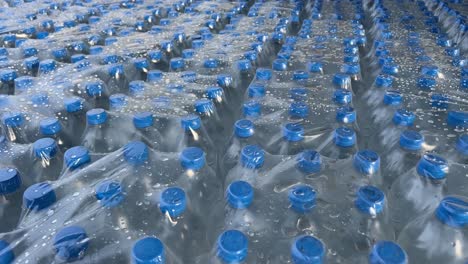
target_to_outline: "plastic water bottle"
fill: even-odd
[[[334,130],[333,134],[327,137],[324,142],[320,143],[322,144],[316,148],[323,156],[333,159],[346,159],[353,155],[357,151],[356,132],[352,128],[344,127],[339,127]]]

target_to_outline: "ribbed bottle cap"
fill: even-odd
[[[376,77],[375,82],[376,86],[379,87],[388,88],[392,86],[393,81],[393,77],[389,75],[381,74]]]
[[[283,135],[284,139],[291,142],[295,142],[300,141],[304,139],[304,130],[303,126],[299,123],[288,123],[283,126]]]
[[[113,180],[105,180],[97,185],[95,192],[95,196],[102,206],[106,208],[110,208],[118,206],[125,198],[125,194],[121,185],[120,182]]]
[[[21,186],[22,182],[22,181],[21,177],[17,169],[12,167],[2,167],[4,168],[0,168],[0,195],[4,195],[16,192]]]
[[[403,99],[402,94],[398,91],[393,90],[389,90],[385,92],[383,101],[385,105],[399,105],[402,103]]]
[[[248,240],[247,236],[240,231],[236,230],[227,230],[222,233],[218,238],[217,243],[217,256],[223,261],[227,263],[239,263],[245,260],[247,256],[248,252]]]
[[[333,94],[333,101],[338,104],[344,105],[345,104],[350,104],[352,101],[352,92],[348,90],[344,89],[336,89]]]
[[[5,126],[14,128],[22,126],[24,122],[24,116],[22,113],[18,112],[7,112],[2,115],[2,119],[3,123]]]
[[[363,174],[370,175],[374,174],[378,172],[380,168],[380,159],[379,155],[375,152],[371,150],[362,150],[357,152],[354,156],[353,160],[353,164],[356,170],[361,173]]]
[[[203,150],[197,147],[190,147],[186,148],[181,152],[179,157],[180,159],[181,166],[186,170],[193,170],[197,171],[201,169],[205,164],[205,154]]]
[[[137,264],[165,264],[165,253],[164,244],[158,238],[154,237],[146,237],[141,239],[140,239],[133,245],[132,249],[132,253],[131,260],[132,258],[132,263]]]
[[[81,227],[77,226],[68,226],[63,228],[55,235],[54,239],[53,244],[55,251],[56,256],[61,259],[67,262],[71,262],[83,258],[86,251],[89,245],[89,239],[87,235],[85,230]]]
[[[291,188],[288,193],[288,198],[292,209],[298,213],[302,213],[301,214],[310,212],[316,205],[316,194],[315,190],[311,187],[307,185],[298,185]]]
[[[319,172],[321,169],[322,163],[321,156],[317,151],[313,150],[306,150],[297,155],[297,165],[298,169],[304,173],[310,174]]]
[[[291,247],[291,255],[293,264],[322,264],[324,260],[326,252],[324,244],[321,241],[314,237],[306,235],[302,235],[294,239],[294,241]]]
[[[171,217],[178,217],[184,213],[186,209],[187,204],[186,195],[184,190],[178,187],[169,187],[162,192],[160,198],[160,202],[159,207],[162,213],[167,214]]]
[[[339,123],[346,124],[350,124],[355,122],[356,120],[356,112],[353,107],[347,106],[341,106],[343,107],[338,107],[336,111],[336,121]]]
[[[447,124],[452,127],[468,128],[468,112],[464,111],[449,111],[447,117]]]
[[[293,118],[306,118],[309,114],[309,106],[304,102],[298,101],[300,102],[292,102],[289,107],[289,115]]]
[[[393,121],[395,125],[402,126],[412,126],[414,122],[415,118],[415,117],[414,113],[408,110],[404,109],[399,109],[397,110],[396,110],[393,117]]]
[[[250,169],[257,169],[262,167],[264,162],[265,154],[264,150],[260,147],[256,145],[246,145],[241,151],[241,163],[243,167]]]
[[[241,209],[249,207],[253,200],[254,196],[254,191],[251,185],[244,181],[233,181],[228,187],[226,193],[226,200],[230,206],[237,209]]]
[[[148,160],[149,156],[149,152],[148,148],[143,142],[139,141],[133,141],[126,144],[123,148],[123,156],[127,163],[134,165],[139,165],[143,163]]]
[[[242,138],[246,138],[251,137],[254,133],[254,123],[251,121],[246,119],[243,119],[236,121],[234,127],[234,131],[236,136]]]
[[[354,202],[357,209],[363,213],[368,214],[372,216],[375,216],[379,214],[383,211],[385,204],[385,195],[381,190],[376,187],[368,185],[367,186],[360,187],[356,193],[356,198]]]
[[[54,135],[58,133],[62,130],[62,127],[58,119],[54,117],[49,117],[51,118],[46,118],[40,121],[40,130],[43,135]]]
[[[64,156],[64,160],[67,167],[71,170],[73,170],[91,162],[91,158],[88,149],[82,146],[75,146],[65,151]]]
[[[138,112],[140,113],[135,113],[133,117],[133,123],[136,128],[140,129],[152,126],[153,124],[154,118],[152,113],[148,112]]]
[[[276,59],[273,61],[272,68],[276,71],[286,71],[288,68],[288,61],[285,59]]]
[[[340,147],[351,147],[355,145],[356,141],[356,136],[355,131],[350,128],[344,127],[340,127],[334,130],[334,144]]]
[[[369,264],[408,264],[408,259],[406,253],[399,245],[391,241],[378,241],[373,247],[370,253],[369,258]]]
[[[99,125],[105,123],[107,120],[107,113],[104,109],[100,108],[96,108],[94,109],[88,110],[86,114],[87,118],[87,123],[90,125]]]
[[[452,227],[459,228],[463,228],[468,226],[468,198],[463,196],[448,196],[443,199],[436,210],[436,217],[443,223]]]
[[[401,131],[399,142],[400,146],[404,149],[412,151],[417,151],[421,149],[424,142],[424,138],[423,135],[416,131],[410,130],[406,130],[402,132]]]
[[[58,146],[55,140],[51,138],[41,138],[33,143],[33,151],[36,158],[50,160],[48,159],[54,158],[58,151]]]
[[[431,178],[429,179],[440,180],[445,179],[448,172],[449,168],[447,161],[443,158],[434,154],[425,154],[420,160],[417,166],[417,171],[420,176]]]
[[[127,105],[127,97],[125,94],[117,93],[119,94],[114,94],[109,97],[109,102],[111,109],[119,109]]]
[[[259,102],[254,100],[250,100],[243,104],[243,113],[245,117],[250,117],[255,118],[260,116],[261,114],[261,106]]]
[[[25,209],[37,211],[45,209],[49,207],[56,202],[56,195],[54,190],[50,184],[46,182],[41,182],[43,183],[38,183],[34,184],[27,188],[23,194],[23,206]]]

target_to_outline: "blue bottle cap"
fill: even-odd
[[[163,243],[159,239],[155,237],[146,237],[141,239],[140,239],[133,245],[132,249],[132,253],[131,260],[132,258],[132,263],[137,264],[165,264],[165,252]]]
[[[443,158],[434,154],[425,154],[420,160],[417,166],[417,172],[420,176],[427,177],[434,180],[440,180],[445,179],[448,172],[449,168],[447,161]]]
[[[2,119],[3,123],[5,126],[14,128],[22,126],[24,122],[24,116],[22,113],[18,112],[7,112],[2,115]]]
[[[284,139],[291,142],[295,142],[300,141],[304,139],[304,130],[303,126],[299,123],[288,123],[283,126],[283,135]]]
[[[4,83],[9,83],[14,81],[17,77],[18,76],[16,71],[12,69],[4,69],[0,71],[0,81]]]
[[[43,183],[38,183],[34,184],[27,188],[23,194],[23,207],[28,210],[32,210],[37,211],[45,209],[49,207],[56,202],[56,195],[54,190],[50,184],[46,182],[41,182]]]
[[[375,82],[376,86],[380,88],[380,87],[387,88],[391,87],[393,82],[393,77],[389,75],[381,74],[380,74],[376,77]]]
[[[114,94],[109,97],[109,101],[111,109],[118,109],[124,107],[126,104],[127,106],[127,96],[119,93],[120,94]]]
[[[103,56],[102,63],[105,64],[114,64],[118,63],[120,59],[118,55],[114,54],[106,54]]]
[[[201,169],[205,164],[205,154],[202,149],[201,149],[197,147],[190,147],[186,148],[181,152],[179,157],[181,165],[185,170],[193,170],[197,171]]]
[[[45,73],[49,73],[55,70],[57,65],[55,61],[51,59],[45,59],[47,60],[40,61],[39,64],[39,72],[45,74]]]
[[[172,70],[176,70],[183,69],[185,66],[185,60],[182,58],[172,58],[170,61],[170,67]]]
[[[293,80],[296,81],[301,81],[309,79],[309,75],[308,72],[300,70],[296,71],[294,71],[293,74]]]
[[[336,89],[333,94],[333,101],[338,104],[344,105],[346,104],[350,104],[352,101],[352,92],[348,90],[344,89]]]
[[[50,117],[52,118],[46,118],[40,121],[40,130],[43,135],[54,135],[60,132],[62,128],[60,123],[58,119],[54,117]]]
[[[422,90],[431,90],[435,88],[437,84],[436,79],[433,78],[429,76],[420,76],[422,77],[418,77],[417,83],[419,88]]]
[[[128,143],[123,147],[123,155],[126,162],[132,165],[139,165],[143,163],[148,160],[149,156],[149,151],[147,146],[143,142],[139,141],[132,141]]]
[[[64,106],[67,112],[70,113],[77,112],[83,109],[83,101],[81,98],[75,97],[70,97],[72,98],[68,98],[64,99]]]
[[[97,185],[95,192],[95,196],[102,206],[106,208],[110,208],[118,206],[125,198],[125,193],[120,183],[116,181],[112,180],[105,180]]]
[[[250,100],[243,104],[243,113],[245,117],[250,117],[255,118],[260,116],[261,114],[261,106],[259,102],[254,100]]]
[[[213,86],[215,87],[210,87],[206,89],[206,94],[207,98],[211,100],[222,101],[223,95],[223,90],[221,87]]]
[[[206,115],[211,115],[214,111],[214,106],[213,102],[207,99],[200,99],[196,101],[195,100],[194,107],[197,113],[203,114]]]
[[[265,154],[264,150],[260,147],[256,145],[246,145],[241,151],[241,164],[244,168],[253,169],[258,169],[262,167],[264,162]]]
[[[139,80],[134,80],[136,81],[131,81],[128,86],[129,87],[129,91],[131,95],[136,96],[143,94],[145,89],[145,84],[143,81]]]
[[[438,93],[435,93],[431,95],[431,106],[438,109],[447,109],[448,107],[449,99],[447,95],[442,94]]]
[[[252,62],[252,63],[257,61],[257,56],[258,58],[257,52],[253,50],[249,51],[248,51],[244,53],[243,57],[248,60]],[[258,78],[257,76],[257,80],[259,80]]]
[[[423,135],[416,131],[410,130],[406,130],[402,132],[401,131],[399,142],[400,146],[404,149],[412,151],[417,151],[421,149],[423,142],[424,144],[424,139]]]
[[[250,84],[248,88],[248,96],[251,98],[257,98],[265,96],[266,91],[265,86],[265,85],[259,82],[254,82]]]
[[[43,92],[39,92],[41,93],[34,94],[31,96],[31,100],[32,104],[37,105],[48,105],[49,103],[49,101],[48,94]]]
[[[388,63],[387,61],[382,67],[382,73],[395,76],[396,75],[399,73],[399,66],[397,64],[393,63]]]
[[[323,72],[323,66],[322,62],[318,61],[309,61],[307,64],[307,69],[310,71],[308,72],[321,73]]]
[[[36,38],[39,39],[44,39],[48,37],[49,35],[49,33],[45,31],[41,31],[36,33]]]
[[[358,172],[363,174],[370,175],[374,174],[378,172],[380,168],[380,159],[379,155],[375,152],[371,150],[362,150],[360,151],[359,151],[354,155],[353,162],[354,167]]]
[[[133,64],[134,66],[137,70],[146,72],[149,68],[149,64],[146,58],[137,58],[133,60]]]
[[[87,91],[88,96],[94,97],[98,97],[102,95],[104,91],[104,83],[101,81],[92,81],[94,82],[90,82],[86,83],[85,87],[86,93]]]
[[[178,217],[184,213],[186,209],[187,204],[185,191],[178,187],[169,187],[162,192],[160,197],[160,201],[159,208],[164,214],[168,213],[170,217],[174,218]]]
[[[342,72],[349,75],[356,75],[360,73],[360,67],[358,63],[347,63],[342,66]]]
[[[21,187],[22,181],[21,177],[17,169],[12,167],[2,167],[4,168],[0,168],[0,193],[1,195],[5,195],[10,194],[15,192]]]
[[[415,120],[415,114],[412,112],[405,109],[399,109],[397,110],[396,110],[393,117],[393,121],[395,125],[402,126],[412,126]]]
[[[181,120],[181,124],[182,128],[186,131],[197,130],[201,127],[201,120],[199,116],[195,115],[188,115],[184,117],[183,116]]]
[[[240,231],[236,230],[226,230],[218,237],[217,244],[217,256],[223,261],[227,263],[239,263],[245,260],[247,256],[248,252],[248,240],[247,236]]]
[[[230,87],[234,82],[234,80],[232,76],[228,74],[221,74],[217,75],[217,84],[222,87],[225,88]]]
[[[315,207],[316,203],[316,194],[315,190],[311,187],[307,185],[298,185],[291,188],[288,193],[288,198],[292,209],[298,213],[304,214],[309,212]]]
[[[71,58],[71,62],[74,63],[81,61],[85,59],[85,55],[81,54],[74,54],[76,55],[72,55]]]
[[[355,131],[350,128],[344,127],[340,127],[334,130],[334,142],[336,146],[343,147],[345,148],[354,146],[356,142],[356,136]]]
[[[457,151],[464,155],[468,155],[468,134],[462,134],[458,139],[456,143],[456,147]]]
[[[37,55],[38,54],[38,50],[36,48],[32,47],[24,47],[23,50],[23,55],[25,58]],[[5,55],[7,54],[3,54],[1,55]]]
[[[294,88],[291,88],[289,91],[290,98],[296,101],[304,101],[308,99],[308,91],[306,88],[302,87],[298,87]]]
[[[256,80],[264,81],[268,81],[271,80],[272,76],[272,71],[270,69],[264,68],[258,68],[256,71]]]
[[[66,165],[68,169],[73,170],[91,162],[91,158],[89,154],[89,150],[84,147],[80,146],[75,146],[65,151],[64,156],[64,160]]]
[[[22,91],[26,90],[32,87],[34,83],[34,78],[30,76],[22,76],[15,79],[14,78],[15,90]]]
[[[147,82],[156,82],[162,80],[163,76],[163,75],[162,71],[158,70],[151,70],[147,72]]]
[[[226,193],[226,199],[229,205],[236,209],[241,209],[248,208],[252,202],[254,197],[254,191],[251,185],[244,181],[233,181],[228,187]]]
[[[107,113],[104,109],[100,108],[96,108],[94,109],[88,110],[86,114],[87,120],[87,124],[92,125],[99,125],[105,123],[107,120]]]
[[[51,138],[42,138],[38,140],[36,140],[33,144],[33,151],[34,153],[36,158],[49,160],[54,157],[57,153],[58,149],[58,146],[55,140]]]
[[[402,96],[402,95],[399,91],[393,90],[389,90],[385,92],[383,101],[385,105],[392,105],[396,106],[401,104],[403,99]]]
[[[54,49],[53,48],[52,53],[55,58],[55,59],[59,60],[64,59],[67,55],[67,50],[64,48],[56,48],[58,49]]]
[[[187,59],[193,58],[195,54],[195,50],[193,49],[184,49],[182,52],[182,58]]]
[[[0,263],[9,264],[13,263],[15,259],[15,256],[13,251],[9,243],[3,240],[0,240]]]
[[[468,126],[468,112],[462,111],[449,111],[447,117],[447,124],[452,127],[456,127],[467,128]]]
[[[326,253],[324,244],[316,238],[308,235],[303,235],[296,238],[295,239],[291,247],[291,256],[293,264],[319,264],[323,263]]]
[[[316,173],[320,171],[321,169],[322,162],[320,154],[317,151],[313,150],[306,150],[297,155],[297,165],[298,169],[304,173],[309,174]]]
[[[83,258],[84,255],[89,245],[89,239],[84,229],[78,226],[68,226],[63,228],[55,235],[53,244],[55,251],[57,257],[65,261],[70,262]]]
[[[245,59],[241,60],[238,60],[237,62],[237,66],[239,70],[245,72],[245,71],[249,71],[252,67],[251,62],[249,60]]]
[[[299,101],[297,102],[292,102],[289,107],[289,115],[293,118],[306,118],[309,114],[309,106],[304,102]]]
[[[439,72],[439,68],[437,66],[433,65],[425,65],[421,67],[421,74],[433,77],[438,77]]]
[[[336,111],[336,120],[338,123],[349,124],[354,123],[356,119],[356,112],[353,107],[347,106],[340,106],[342,107],[338,107]]]
[[[153,125],[153,121],[154,119],[152,113],[148,112],[142,112],[134,114],[133,119],[133,123],[136,128],[140,129],[152,126]]]
[[[348,75],[346,74],[338,73],[333,76],[333,84],[334,84],[340,88],[346,88],[350,87],[351,83],[351,77]]]
[[[191,46],[193,50],[197,50],[202,48],[205,44],[204,40],[200,39],[196,39],[192,41],[192,46]]]
[[[203,63],[203,67],[209,69],[214,69],[218,68],[220,63],[218,59],[214,58],[207,58],[209,59],[205,59]]]
[[[276,59],[273,61],[272,68],[276,71],[286,71],[288,68],[288,61],[285,59]]]
[[[399,245],[391,241],[378,241],[373,247],[369,255],[369,264],[408,264],[408,259],[406,253]]]
[[[436,210],[436,217],[443,223],[449,226],[456,228],[463,228],[468,226],[468,198],[463,196],[447,196],[440,202],[438,207]]]
[[[360,187],[356,193],[356,198],[354,202],[357,209],[363,213],[368,215],[375,216],[383,211],[385,204],[385,195],[381,190],[376,187],[368,185],[366,186]]]
[[[107,69],[108,75],[114,78],[121,78],[122,75],[123,77],[124,72],[124,68],[122,64],[113,64],[115,65],[110,65]]]
[[[39,59],[36,57],[29,57],[24,60],[24,64],[27,70],[33,70],[39,67]]]
[[[251,121],[246,119],[242,119],[235,122],[234,129],[235,135],[240,138],[246,138],[251,137],[254,133],[254,123]]]
[[[358,55],[345,55],[343,58],[343,62],[347,64],[355,64],[359,63],[360,60]]]

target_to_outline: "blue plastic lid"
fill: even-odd
[[[363,174],[370,175],[374,174],[378,172],[380,168],[380,159],[379,155],[375,152],[371,150],[362,150],[357,152],[354,156],[353,161],[354,168],[359,172]]]
[[[422,76],[418,78],[417,83],[419,88],[423,90],[430,90],[435,88],[437,83],[435,78],[432,77]]]
[[[347,63],[342,66],[342,72],[349,75],[356,75],[360,73],[360,67],[359,63]]]
[[[303,235],[296,238],[295,239],[291,247],[291,255],[293,264],[322,264],[324,260],[326,252],[324,244],[316,238],[308,235]]]
[[[202,48],[205,44],[204,40],[200,39],[196,39],[192,41],[192,49],[194,49],[194,50]]]
[[[86,114],[87,118],[87,123],[90,125],[99,125],[105,123],[107,120],[107,113],[104,109],[100,108],[96,108],[94,109],[88,110]]]
[[[143,142],[139,141],[132,141],[128,143],[123,147],[123,155],[126,162],[132,165],[139,165],[143,163],[148,160],[149,156],[149,151],[147,146]]]
[[[186,59],[190,59],[190,58],[194,57],[195,53],[195,50],[193,49],[184,49],[182,52],[182,58]]]
[[[77,112],[83,109],[83,101],[81,98],[75,97],[70,97],[72,98],[68,98],[64,99],[64,105],[67,112],[70,113]]]
[[[211,100],[222,101],[223,94],[223,90],[221,87],[213,86],[215,87],[210,87],[206,89],[206,94],[207,98]]]
[[[22,126],[25,120],[24,115],[20,112],[7,112],[2,115],[2,119],[3,123],[5,126],[14,128]]]
[[[336,89],[333,94],[333,101],[338,104],[344,105],[345,104],[350,104],[352,101],[352,92],[348,90],[344,89]]]
[[[254,82],[250,84],[248,88],[248,96],[251,98],[256,98],[265,96],[266,91],[265,86],[265,85],[259,82]]]
[[[236,136],[242,138],[246,138],[251,137],[254,133],[254,123],[251,121],[246,119],[243,119],[236,121],[234,125],[234,131]]]
[[[264,68],[258,68],[256,71],[256,79],[259,80],[263,81],[267,81],[271,80],[272,76],[272,71],[270,69]]]
[[[254,196],[254,191],[251,185],[244,181],[233,181],[228,187],[226,191],[226,199],[229,205],[234,208],[239,209],[243,209],[249,207],[253,200]]]
[[[401,131],[399,142],[400,146],[404,149],[412,151],[416,151],[421,149],[424,142],[424,136],[418,132],[416,131],[410,130],[406,130],[402,132]]]
[[[47,135],[54,135],[60,132],[62,128],[60,123],[58,119],[54,117],[50,117],[52,118],[46,118],[40,121],[40,130],[42,134]]]
[[[260,147],[256,145],[246,145],[241,151],[241,164],[244,168],[253,169],[258,169],[262,167],[264,162],[265,154],[264,150]]]
[[[369,264],[408,264],[408,259],[406,253],[399,245],[391,241],[378,241],[373,247],[369,255]]]
[[[121,64],[113,64],[115,65],[110,65],[107,70],[109,76],[116,78],[121,78],[122,75],[123,77],[124,71],[124,66]]]
[[[166,259],[165,256],[165,251],[163,243],[159,239],[155,237],[147,237],[140,239],[133,245],[132,249],[132,253],[131,260],[132,258],[132,263],[137,264],[164,264]]]
[[[148,57],[151,62],[156,63],[160,61],[162,59],[163,55],[161,51],[159,50],[152,50],[148,52]]]
[[[304,130],[303,126],[299,123],[288,123],[283,126],[283,135],[284,139],[291,142],[295,142],[300,141],[304,139]]]
[[[65,151],[64,156],[64,160],[67,167],[71,170],[73,170],[91,162],[91,158],[88,149],[82,146],[75,146]]]
[[[56,59],[61,60],[59,59],[64,59],[67,55],[67,50],[64,48],[56,48],[58,49],[54,49],[53,48],[52,53],[55,58]]]
[[[247,236],[240,231],[236,230],[226,230],[218,237],[217,244],[217,256],[223,261],[227,263],[239,263],[245,260],[247,256],[248,252],[248,240]]]
[[[243,104],[243,113],[245,117],[250,117],[255,118],[260,116],[261,114],[261,106],[259,102],[255,100],[250,100]]]
[[[39,64],[39,59],[36,57],[29,57],[24,60],[24,64],[25,66],[28,70],[32,70],[36,68],[38,68]]]
[[[149,68],[149,64],[146,58],[137,58],[133,60],[133,64],[134,66],[137,70],[146,72]]]
[[[452,227],[457,228],[465,228],[468,224],[468,198],[463,196],[448,196],[443,199],[439,204],[438,208],[436,210],[436,217],[443,223]]]
[[[33,151],[34,153],[36,158],[45,159],[45,160],[49,160],[54,157],[57,153],[58,149],[58,146],[55,140],[51,138],[42,138],[38,140],[36,140],[33,144]]]
[[[0,263],[6,264],[10,264],[14,262],[15,258],[14,252],[13,251],[9,243],[3,240],[0,240]]]
[[[101,81],[92,81],[94,82],[90,82],[86,83],[85,88],[88,95],[92,97],[96,96],[97,97],[102,95],[104,91],[104,83]]]
[[[109,97],[109,101],[111,109],[118,109],[124,107],[126,104],[127,106],[127,96],[123,94],[117,93],[119,94],[114,94]]]
[[[248,60],[252,62],[256,62],[258,56],[256,51],[252,50],[250,51],[248,51],[244,53],[243,57]],[[258,78],[257,76],[257,80],[261,80]],[[258,72],[258,69],[257,70]]]
[[[314,208],[316,204],[316,194],[315,190],[311,187],[307,185],[298,185],[291,188],[288,193],[288,198],[292,209],[298,213],[302,213],[301,214],[310,212]]]
[[[209,115],[213,113],[214,111],[214,105],[212,101],[208,99],[200,99],[196,101],[195,101],[194,105],[196,112],[200,113],[201,114]]]
[[[414,113],[408,110],[404,109],[399,109],[397,110],[396,110],[393,117],[393,121],[395,125],[402,126],[412,126],[414,122],[415,118],[415,117]]]
[[[55,192],[50,184],[46,182],[41,182],[43,183],[38,183],[34,184],[27,188],[23,194],[23,206],[25,209],[37,211],[45,209],[49,207],[57,201]]]
[[[39,92],[41,93],[33,94],[31,97],[31,102],[35,105],[48,105],[49,103],[49,99],[48,94],[44,92]]]
[[[170,67],[172,70],[176,70],[183,69],[185,66],[185,60],[182,58],[172,58],[170,61]]]
[[[309,79],[309,76],[308,72],[300,70],[298,70],[293,72],[293,80],[296,81],[303,81]]]
[[[143,94],[145,90],[145,82],[144,82],[140,80],[134,80],[136,81],[131,81],[128,86],[129,91],[131,95],[136,96]]]
[[[380,74],[376,77],[375,82],[376,86],[379,87],[387,88],[391,87],[393,82],[393,77],[390,75]]]
[[[309,114],[309,106],[304,102],[298,101],[300,102],[292,102],[289,107],[289,115],[293,118],[306,118]]]
[[[195,115],[188,115],[184,117],[183,116],[181,120],[181,124],[182,128],[186,131],[197,130],[201,127],[201,120],[199,116]]]
[[[216,80],[217,80],[217,84],[222,87],[227,88],[225,87],[230,87],[234,82],[234,80],[232,76],[228,74],[218,74]]]
[[[403,99],[402,95],[399,91],[393,90],[389,90],[385,92],[383,101],[385,105],[392,105],[396,106],[401,104]]]
[[[353,107],[347,106],[340,106],[342,107],[338,107],[336,111],[336,121],[339,123],[347,124],[354,123],[356,119],[356,112]]]
[[[106,54],[103,56],[102,63],[105,64],[114,64],[118,63],[120,59],[118,55],[114,54]]]
[[[63,228],[55,235],[53,244],[55,251],[57,257],[65,261],[70,262],[83,258],[87,249],[89,245],[89,239],[84,229],[78,226],[68,226]]]
[[[22,180],[20,175],[17,169],[12,167],[2,167],[4,168],[0,168],[0,193],[1,195],[5,195],[16,192],[21,186],[22,184]]]
[[[25,58],[37,55],[38,54],[38,50],[34,47],[24,47],[23,50],[23,55]],[[3,54],[1,55],[5,55],[7,54]]]
[[[51,59],[45,59],[47,60],[40,61],[39,66],[39,72],[44,73],[48,73],[54,71],[56,69],[56,65],[57,66],[55,61]]]
[[[334,142],[336,146],[343,147],[351,147],[355,145],[356,141],[356,135],[353,129],[345,127],[340,127],[334,130]]]
[[[322,163],[321,156],[317,151],[313,150],[306,150],[297,155],[297,165],[298,169],[304,173],[310,174],[320,172]]]
[[[162,192],[160,196],[160,201],[159,208],[164,214],[168,213],[170,217],[178,217],[184,213],[186,209],[187,204],[186,195],[184,190],[178,187],[169,187]]]
[[[179,157],[181,165],[185,170],[193,170],[197,171],[201,169],[205,164],[205,154],[202,149],[201,149],[197,147],[187,147],[181,152]]]
[[[0,70],[0,81],[4,83],[6,83],[13,82],[17,77],[18,76],[16,71],[12,69],[4,69]]]
[[[385,204],[385,195],[381,190],[376,187],[368,185],[366,186],[360,187],[356,193],[356,198],[354,202],[357,209],[363,213],[368,214],[374,216],[382,212],[384,208]]]
[[[448,172],[449,168],[447,161],[443,158],[437,155],[433,154],[424,154],[417,165],[417,172],[420,176],[427,177],[434,180],[440,180],[445,179]]]
[[[158,70],[151,70],[147,72],[147,82],[156,82],[162,80],[163,76],[163,75],[162,71]]]
[[[142,112],[134,114],[133,119],[133,123],[135,127],[139,129],[149,127],[153,125],[153,121],[154,119],[152,113],[148,112]]]
[[[456,147],[457,151],[464,155],[468,155],[468,134],[462,134],[458,139],[456,143]]]
[[[288,68],[288,61],[285,59],[276,59],[273,61],[272,68],[276,71],[286,71]]]
[[[308,99],[308,95],[309,93],[307,89],[303,87],[294,87],[296,88],[291,88],[289,91],[290,98],[296,101],[303,101]]]
[[[205,59],[203,63],[203,67],[209,69],[215,69],[219,67],[220,61],[218,59],[214,58],[207,58],[209,59]]]
[[[102,206],[106,208],[110,208],[118,206],[125,198],[125,193],[120,183],[116,181],[112,180],[105,180],[97,185],[95,192],[95,196]]]
[[[71,63],[75,63],[83,60],[86,58],[84,54],[74,54],[76,55],[72,55],[71,58]]]
[[[237,66],[240,71],[249,71],[252,67],[251,62],[249,60],[245,59],[241,60],[238,60],[237,62]]]
[[[433,77],[438,77],[439,72],[439,68],[437,66],[433,65],[423,65],[421,68],[421,74]]]
[[[467,128],[468,126],[468,112],[462,111],[449,111],[447,117],[447,124],[452,127],[456,127]]]

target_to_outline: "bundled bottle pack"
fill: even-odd
[[[172,0],[4,0],[0,9],[0,264],[22,263],[203,264],[239,263],[256,264],[468,264],[468,5],[462,0]]]

